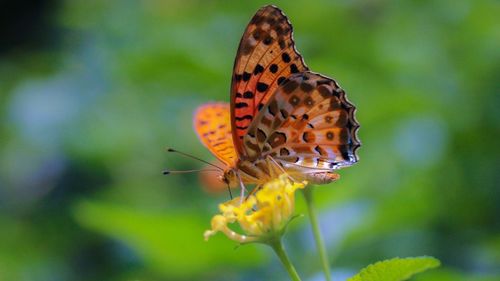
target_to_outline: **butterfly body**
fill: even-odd
[[[331,171],[322,172],[312,171],[308,173],[304,173],[304,171],[292,167],[288,168],[282,162],[275,162],[282,166],[280,168],[270,160],[260,159],[256,161],[241,160],[235,168],[227,168],[220,177],[220,180],[232,187],[237,187],[240,183],[240,179],[245,184],[261,185],[276,177],[284,171],[292,178],[297,181],[306,181],[312,184],[326,184],[334,181],[338,179],[339,175]]]
[[[356,150],[361,146],[356,134],[359,125],[354,116],[356,108],[347,99],[345,93],[334,79],[309,71],[297,49],[293,40],[291,24],[281,10],[273,6],[265,6],[258,11],[247,27],[241,40],[233,69],[230,104],[224,103],[209,103],[202,106],[196,111],[194,118],[195,130],[204,145],[228,167],[220,179],[232,186],[247,184],[262,184],[284,172],[296,180],[306,180],[312,183],[323,184],[339,179],[334,170],[352,165],[357,162]]]

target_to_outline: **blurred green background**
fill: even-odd
[[[202,167],[198,162],[164,152],[167,145],[212,160],[191,129],[193,108],[209,100],[228,101],[233,58],[244,28],[257,9],[268,2],[191,1],[140,1],[56,0],[2,2],[0,12],[0,280],[281,280],[287,276],[272,252],[262,245],[238,246],[220,234],[205,243],[202,236],[219,203],[228,199],[227,193],[210,194],[203,190],[196,175],[161,176],[163,168],[184,169]],[[500,157],[498,140],[500,128],[500,1],[397,1],[371,0],[303,1],[274,1],[294,23],[296,42],[308,65],[315,71],[334,77],[346,90],[351,101],[357,106],[362,144],[359,164],[341,171],[341,181],[316,188],[321,223],[336,280],[343,280],[368,264],[385,258],[432,255],[444,262],[441,268],[418,276],[415,280],[500,280]],[[305,280],[323,280],[306,216],[294,221],[285,242],[294,263]],[[304,212],[303,199],[298,197],[297,213]]]

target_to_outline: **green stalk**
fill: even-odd
[[[312,228],[316,245],[320,258],[326,280],[331,281],[331,276],[329,262],[326,250],[319,226],[316,211],[314,207],[313,197],[312,190],[311,186],[304,189],[303,188],[303,192],[305,199]]]
[[[290,276],[291,280],[296,281],[301,281],[301,280],[298,274],[290,260],[284,249],[283,244],[280,237],[272,240],[268,243],[273,249],[277,255]]]

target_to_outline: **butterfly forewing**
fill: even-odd
[[[248,25],[242,37],[237,53],[234,66],[231,89],[231,121],[236,148],[240,156],[245,152],[242,146],[242,139],[256,114],[260,110],[282,82],[292,74],[308,70],[301,56],[295,48],[291,24],[281,10],[273,6],[266,6],[258,10]]]
[[[237,155],[234,146],[232,138],[230,119],[230,105],[227,103],[218,102],[216,103],[208,103],[201,106],[195,111],[193,120],[194,122],[194,128],[201,141],[217,158],[229,167],[234,167],[237,160]]]
[[[355,108],[346,98],[344,92],[334,80],[312,72],[303,72],[291,76],[284,81],[270,98],[268,102],[257,115],[244,138],[244,148],[249,159],[258,159],[269,155],[276,159],[289,163],[298,167],[329,169],[333,169],[354,164],[357,160],[356,149],[361,145],[355,134],[360,124],[354,119]]]

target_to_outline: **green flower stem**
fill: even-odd
[[[281,240],[281,238],[277,238],[268,242],[268,243],[273,249],[277,255],[290,276],[291,280],[296,281],[301,281],[301,280],[296,270],[290,260],[284,249],[283,244]]]
[[[312,191],[313,193],[312,187],[308,187],[302,190],[305,198],[306,203],[311,224],[316,244],[317,249],[319,254],[323,269],[325,277],[327,281],[331,281],[331,276],[329,263],[327,254],[326,250],[319,226],[316,211],[314,207],[313,196]]]

